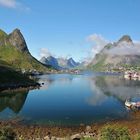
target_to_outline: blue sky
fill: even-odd
[[[9,34],[13,29],[18,28],[20,29],[24,36],[28,45],[29,50],[35,57],[39,59],[42,55],[46,53],[51,54],[57,56],[72,57],[77,60],[80,60],[87,57],[96,51],[96,45],[101,45],[109,41],[114,41],[118,40],[121,36],[125,34],[129,34],[134,40],[140,40],[140,0],[35,0],[0,0],[0,28],[4,30]]]

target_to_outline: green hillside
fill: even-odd
[[[5,63],[0,61],[0,91],[4,89],[11,88],[26,87],[32,86],[36,86],[38,84],[33,80],[29,79],[26,75],[21,74],[21,73],[16,71],[10,67],[10,66]]]
[[[29,54],[25,52],[26,53],[24,53],[17,51],[18,50],[14,47],[10,45],[6,45],[8,46],[1,46],[0,49],[0,60],[4,61],[6,62],[14,68],[17,69],[22,69],[31,70],[35,69],[39,71],[43,71],[48,70],[48,68],[44,66]]]
[[[32,56],[29,51],[23,36],[20,31],[21,30],[15,29],[11,34],[7,35],[4,31],[0,30],[0,62],[4,62],[4,61],[14,69],[17,70],[17,69],[22,71],[23,70],[30,71],[35,70],[39,72],[46,72],[50,70],[52,68],[45,66]]]
[[[26,42],[22,34],[19,29],[15,29],[12,33],[8,34],[7,35],[4,31],[0,30],[0,91],[4,89],[11,88],[28,87],[33,86],[38,86],[38,84],[33,80],[28,78],[30,77],[26,76],[29,74],[27,73],[38,72],[48,72],[52,69],[50,68],[52,67],[46,66],[41,63],[36,59],[32,56],[28,49]],[[26,72],[27,74],[23,74],[21,73]]]

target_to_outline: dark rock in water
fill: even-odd
[[[23,36],[19,29],[15,29],[10,35],[9,33],[8,39],[11,45],[15,46],[16,48],[22,52],[29,52],[27,45]]]

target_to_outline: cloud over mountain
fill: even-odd
[[[102,35],[98,34],[91,34],[93,35],[89,35],[87,38],[87,41],[91,43],[92,47],[91,52],[91,57],[93,58],[96,54],[100,52],[108,42]]]
[[[40,54],[39,54],[41,58],[43,57],[47,57],[46,58],[50,56],[52,56],[52,55],[48,49],[46,48],[41,48],[40,50]]]

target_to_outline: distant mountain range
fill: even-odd
[[[32,56],[28,49],[26,42],[22,34],[19,29],[15,29],[12,33],[8,34],[1,30],[0,31],[0,62],[3,62],[3,66],[5,61],[5,65],[7,65],[7,64],[13,68],[14,69],[23,70],[23,69],[28,71],[31,70],[42,71],[46,71],[50,70],[48,69],[49,67],[41,63],[36,59]]]
[[[93,59],[88,65],[88,68],[97,71],[108,71],[122,69],[131,67],[135,67],[140,68],[140,44],[138,43],[133,42],[130,36],[126,35],[125,35],[116,42],[107,44]]]
[[[58,70],[68,69],[77,68],[75,67],[79,66],[80,63],[74,61],[73,58],[65,59],[67,58],[56,58],[52,56],[50,56],[46,58],[44,57],[41,58],[40,62],[46,65],[49,65]]]

